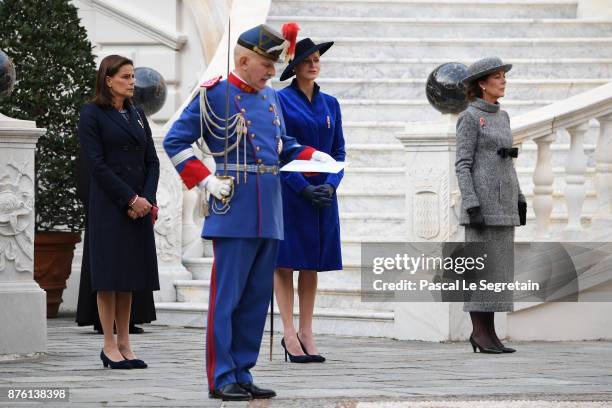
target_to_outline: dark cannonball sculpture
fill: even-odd
[[[133,101],[135,105],[141,107],[146,115],[150,116],[158,112],[163,106],[165,102],[167,93],[167,86],[162,75],[153,69],[145,67],[139,67],[135,69],[135,87]]]
[[[467,102],[464,95],[464,87],[461,82],[467,75],[467,65],[455,62],[451,62],[440,65],[433,70],[428,77],[426,85],[426,95],[429,102],[434,108],[444,114],[453,113],[457,114],[467,108]]]
[[[7,54],[0,50],[0,100],[1,100],[7,97],[12,93],[16,79],[16,74],[14,65],[12,61]]]

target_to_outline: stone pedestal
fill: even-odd
[[[408,228],[406,235],[407,241],[445,241],[461,239],[462,232],[458,227],[458,218],[460,207],[460,194],[458,190],[454,169],[455,155],[455,133],[456,115],[443,115],[440,120],[435,122],[413,123],[407,125],[406,131],[395,136],[403,145],[405,153],[406,179],[406,221]]]
[[[182,250],[181,239],[182,217],[183,198],[182,183],[164,150],[162,145],[166,130],[150,122],[151,128],[160,164],[160,175],[157,193],[157,202],[159,209],[159,217],[155,225],[155,235],[160,283],[160,291],[154,292],[155,302],[176,302],[176,291],[174,285],[175,280],[192,280],[192,274],[182,265]]]
[[[405,186],[406,202],[405,212],[407,229],[405,237],[407,242],[443,242],[448,241],[459,242],[464,240],[464,230],[459,224],[461,198],[455,174],[456,146],[456,128],[457,115],[448,114],[441,116],[440,120],[433,122],[418,122],[408,124],[405,131],[395,135],[404,147],[406,172]],[[468,314],[462,311],[463,303],[422,302],[418,303],[395,303],[395,333],[398,338],[429,341],[466,340],[471,330]],[[505,331],[505,314],[497,315],[500,335]]]
[[[35,220],[34,191],[34,159],[37,140],[47,130],[36,128],[35,122],[12,119],[0,114],[0,308],[0,359],[12,358],[46,351],[46,294],[33,279],[34,236]]]

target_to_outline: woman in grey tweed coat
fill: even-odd
[[[488,267],[478,273],[477,280],[484,279],[490,282],[514,282],[514,226],[525,224],[526,210],[525,198],[521,192],[512,158],[518,156],[518,149],[512,147],[513,140],[508,114],[499,107],[498,99],[504,96],[506,84],[505,74],[513,65],[503,63],[498,57],[481,59],[468,67],[468,76],[463,82],[466,88],[466,96],[470,104],[459,116],[457,124],[457,151],[455,168],[462,197],[462,211],[460,223],[465,226],[465,242],[486,242],[487,262]],[[470,341],[475,351],[496,354],[516,351],[504,346],[495,333],[494,313],[513,311],[512,296],[510,292],[495,293],[482,291],[473,291],[470,301],[464,303],[464,310],[470,313],[473,329]]]

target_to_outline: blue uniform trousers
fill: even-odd
[[[206,349],[207,355],[207,372],[209,389],[217,389],[227,384],[252,382],[252,377],[249,371],[256,363],[258,357],[269,304],[272,295],[273,275],[278,249],[278,240],[265,238],[215,238],[213,242],[214,250],[214,264],[212,269],[208,316]]]

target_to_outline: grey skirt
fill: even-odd
[[[480,229],[465,226],[465,242],[487,242],[487,264],[492,266],[478,272],[476,278],[477,282],[484,279],[490,282],[514,282],[514,226],[491,226]],[[478,290],[471,293],[470,301],[464,302],[463,310],[467,312],[510,312],[514,310],[513,295],[511,291],[495,292]]]

